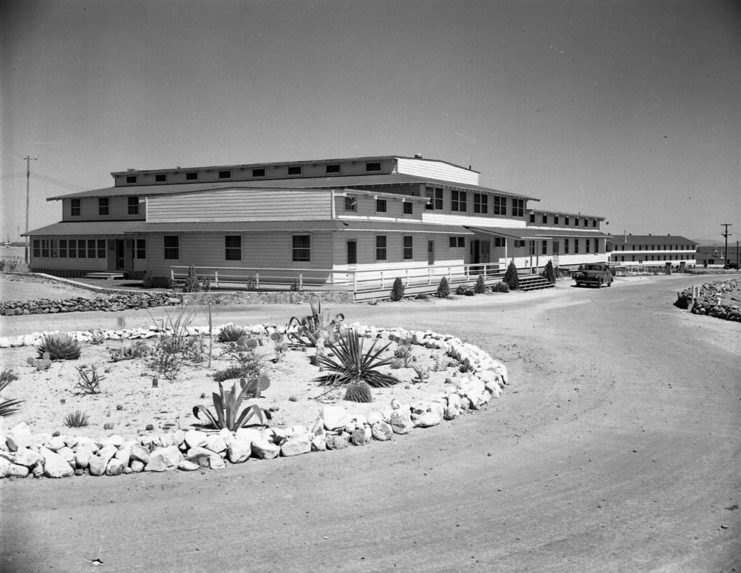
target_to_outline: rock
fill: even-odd
[[[324,426],[326,430],[331,431],[343,428],[351,422],[351,418],[346,409],[340,406],[332,405],[325,405],[322,411],[322,418],[324,422]]]
[[[158,448],[151,452],[149,461],[144,468],[145,471],[161,472],[166,471],[171,471],[176,469],[182,457],[181,453],[177,446],[170,446]]]
[[[75,466],[75,455],[72,449],[66,446],[64,446],[56,452],[61,456],[74,468]]]
[[[372,412],[368,415],[367,420],[368,425],[372,427],[376,423],[384,420],[384,419],[383,415],[379,412],[376,411]]]
[[[326,442],[326,434],[322,428],[322,432],[316,432],[311,435],[311,445],[312,451],[324,451],[327,449]]]
[[[133,460],[137,460],[141,462],[146,465],[149,461],[150,455],[148,450],[142,446],[136,444],[131,446],[130,455]]]
[[[23,465],[15,464],[11,463],[7,471],[7,477],[15,477],[24,478],[28,476],[30,472],[30,468]]]
[[[74,454],[76,467],[82,469],[88,468],[92,457],[93,453],[90,449],[86,448],[78,448]]]
[[[344,449],[349,447],[349,436],[344,433],[340,435],[332,434],[326,434],[326,445],[327,449],[332,450],[337,450]]]
[[[289,437],[281,446],[281,454],[286,457],[287,457],[308,453],[312,450],[311,441],[311,436],[306,432]]]
[[[367,441],[366,437],[366,433],[364,427],[357,427],[351,434],[350,440],[353,445],[357,446],[361,446],[365,445]]]
[[[118,459],[122,464],[122,468],[128,467],[131,457],[131,453],[132,449],[131,446],[124,446],[116,452],[113,459]],[[110,461],[109,464],[110,467]]]
[[[9,460],[3,457],[0,457],[0,478],[4,478],[9,476],[10,468],[12,464]]]
[[[96,441],[86,437],[79,437],[76,444],[75,449],[86,448],[90,450],[91,452],[96,453],[100,449]]]
[[[46,448],[43,448],[39,451],[44,459],[44,475],[51,478],[60,478],[70,476],[74,474],[74,468],[60,455]]]
[[[252,452],[251,445],[251,441],[235,439],[231,441],[227,447],[227,455],[229,460],[232,464],[243,463],[249,458]]]
[[[88,466],[90,475],[94,476],[98,476],[103,475],[107,466],[108,461],[96,454],[92,454],[89,459]]]
[[[425,428],[437,425],[441,423],[443,419],[443,415],[440,411],[436,410],[431,410],[418,415],[414,421],[414,424],[419,427]]]
[[[130,466],[132,472],[137,473],[144,471],[145,465],[142,461],[136,459],[131,461]]]
[[[24,447],[17,450],[14,457],[14,463],[20,465],[24,466],[28,468],[31,468],[44,458],[37,452],[26,447]]]
[[[385,441],[390,440],[393,434],[393,430],[391,425],[381,420],[382,421],[378,421],[371,426],[372,437],[380,441]]]
[[[118,435],[113,435],[106,437],[101,440],[101,446],[107,446],[109,445],[119,449],[124,443],[124,440],[122,436]]]
[[[409,413],[400,409],[398,410],[394,410],[390,418],[390,424],[394,433],[399,434],[406,434],[410,432],[414,426],[414,424]]]
[[[178,463],[178,469],[184,471],[193,471],[199,469],[200,466],[197,463],[184,459]]]
[[[112,445],[105,445],[96,453],[103,461],[104,466],[106,466],[110,460],[118,451],[116,447]]]
[[[46,441],[44,445],[49,449],[55,452],[66,446],[64,439],[60,436],[55,436],[57,437],[52,437]]]
[[[266,439],[263,438],[252,441],[251,445],[252,453],[260,459],[271,459],[277,457],[281,451],[281,447]]]
[[[213,435],[208,437],[205,447],[213,452],[217,453],[221,453],[227,449],[227,445],[223,437],[219,435]]]
[[[6,435],[6,443],[9,451],[14,452],[21,448],[31,446],[33,442],[33,436],[29,427],[25,422],[21,422],[9,430]]]
[[[244,442],[248,442],[251,444],[253,441],[261,439],[269,439],[267,433],[266,429],[250,428],[239,428],[236,432],[236,439]]]
[[[121,459],[115,457],[110,459],[108,463],[105,471],[105,475],[110,476],[117,476],[122,474],[125,467],[126,467]]]
[[[206,444],[208,439],[208,435],[203,432],[195,430],[190,430],[185,432],[184,439],[189,448],[200,447],[204,447]]]

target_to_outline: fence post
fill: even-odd
[[[299,291],[303,291],[303,273],[299,273]]]
[[[486,282],[487,276],[487,272],[488,264],[484,264],[483,267],[483,273],[484,279]]]
[[[170,279],[174,284],[175,278],[174,269],[171,268],[170,271]]]
[[[428,266],[427,271],[428,269],[428,285],[431,285],[432,283],[432,271],[431,267]]]
[[[357,271],[352,271],[353,273],[353,288],[355,293],[357,293],[358,286],[357,283]]]
[[[217,287],[218,289],[219,283],[218,271],[214,271],[214,281],[215,287]]]
[[[405,286],[409,287],[409,273],[408,269],[405,269]]]
[[[259,273],[255,273],[255,282],[256,290],[259,290],[260,286],[260,284]]]
[[[383,289],[384,287],[384,272],[382,271],[380,271],[380,288]]]

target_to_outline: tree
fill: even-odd
[[[436,294],[439,298],[446,298],[450,295],[450,291],[448,282],[446,277],[442,277],[438,286]]]
[[[555,272],[553,266],[552,261],[549,260],[546,265],[542,275],[545,279],[546,278],[549,283],[554,284],[556,280]]]
[[[482,294],[486,292],[486,286],[485,282],[484,277],[481,273],[478,277],[474,286],[474,293],[478,294]]]
[[[397,277],[394,282],[392,288],[390,298],[391,301],[400,301],[404,298],[405,288],[401,278]]]
[[[511,290],[517,290],[519,287],[519,280],[517,270],[513,259],[509,265],[506,271],[503,281],[508,284]]]

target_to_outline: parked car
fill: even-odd
[[[573,276],[577,287],[582,286],[595,286],[599,288],[603,285],[611,286],[613,282],[614,277],[609,265],[601,263],[583,264]]]

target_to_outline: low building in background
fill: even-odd
[[[608,247],[610,263],[615,266],[632,266],[636,265],[662,267],[670,266],[676,269],[696,266],[697,262],[696,253],[697,243],[683,236],[671,235],[638,235],[626,234],[622,236],[611,236],[608,240]]]
[[[710,245],[708,246],[698,246],[696,255],[697,261],[697,265],[705,268],[709,267],[724,268],[726,264],[738,266],[741,262],[741,249],[734,245],[729,245],[727,249],[727,259],[726,256],[726,250],[723,245]]]

